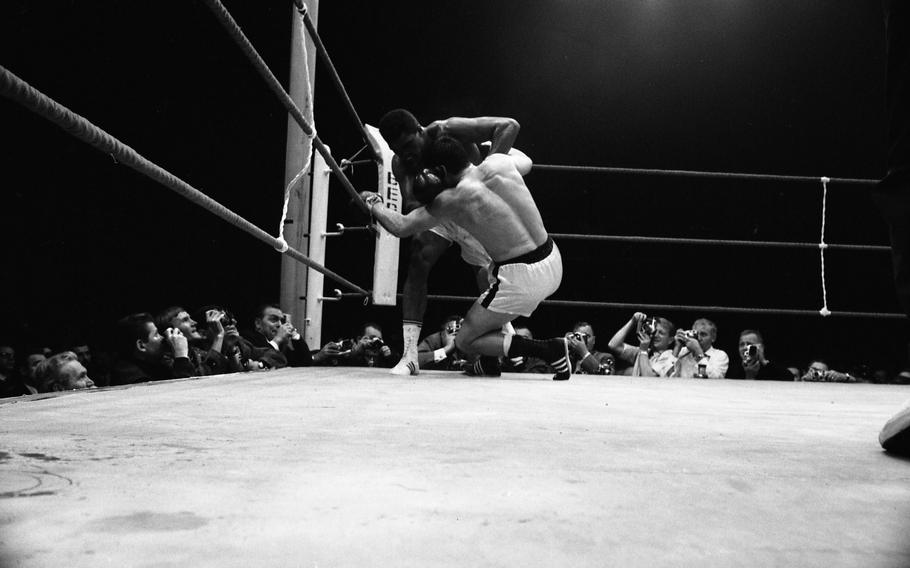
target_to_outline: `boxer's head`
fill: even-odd
[[[379,125],[380,133],[407,171],[416,172],[421,162],[421,156],[424,151],[427,142],[425,133],[415,116],[405,109],[395,109],[385,114],[380,120]]]
[[[431,203],[436,196],[448,187],[452,187],[458,183],[460,174],[470,165],[467,152],[462,144],[455,138],[443,135],[431,143],[425,155],[425,166],[415,178],[414,191],[415,198],[425,205]]]

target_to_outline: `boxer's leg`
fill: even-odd
[[[417,347],[427,303],[427,282],[431,269],[452,243],[433,231],[425,231],[415,235],[412,239],[410,257],[407,276],[403,288],[402,310],[403,314],[403,352],[401,360],[390,372],[401,375],[417,375],[419,371]]]

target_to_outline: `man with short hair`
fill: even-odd
[[[425,167],[415,179],[414,196],[424,205],[405,215],[377,205],[382,200],[377,193],[363,192],[362,197],[379,223],[394,235],[404,237],[434,227],[442,219],[454,221],[477,239],[493,259],[491,285],[470,308],[456,339],[456,347],[464,353],[483,355],[474,366],[475,374],[496,375],[500,372],[497,358],[534,355],[542,358],[555,369],[554,380],[565,380],[571,377],[567,340],[563,337],[539,341],[501,333],[502,326],[520,316],[529,317],[541,302],[560,286],[562,275],[562,260],[558,249],[546,231],[539,210],[522,177],[531,170],[531,159],[513,147],[509,154],[493,153],[478,165],[471,164],[463,143],[449,136],[441,136],[430,144]]]
[[[309,366],[321,363],[328,359],[323,350],[313,356],[309,348],[288,317],[276,303],[266,303],[257,307],[252,323],[254,327],[241,332],[240,346],[245,358],[260,362],[268,368],[276,368]]]
[[[16,352],[13,346],[8,344],[0,344],[0,398],[12,397],[31,394],[31,392],[26,385],[16,368]]]
[[[778,365],[768,358],[764,341],[762,335],[758,330],[747,329],[740,332],[737,355],[741,364],[734,366],[727,378],[734,379],[757,380],[770,380],[793,381],[793,376],[788,369]]]
[[[223,374],[243,370],[232,360],[227,358],[221,351],[225,341],[226,331],[221,321],[225,315],[225,311],[212,309],[208,310],[205,315],[208,327],[212,330],[211,337],[207,337],[199,328],[197,323],[185,309],[179,306],[172,306],[162,311],[156,319],[156,326],[162,329],[170,327],[178,329],[186,337],[189,344],[189,359],[195,370],[194,374],[199,376]]]
[[[111,372],[111,385],[123,385],[149,381],[191,377],[195,375],[195,370],[189,360],[189,346],[186,338],[179,329],[170,327],[165,329],[165,334],[161,335],[150,314],[145,312],[128,315],[117,322],[114,337],[118,358]]]
[[[684,378],[724,378],[729,367],[729,356],[723,351],[712,346],[717,339],[717,326],[711,321],[701,317],[693,323],[692,330],[677,330],[673,355],[677,358],[672,376]],[[703,366],[705,372],[701,375],[698,369]]]
[[[581,374],[604,375],[613,373],[614,367],[614,359],[611,354],[594,350],[596,338],[592,325],[584,320],[575,323],[571,332],[565,335],[569,343],[570,358],[572,363],[573,372]]]
[[[672,322],[662,317],[649,317],[641,312],[635,312],[630,320],[614,334],[609,343],[609,349],[617,359],[628,365],[623,374],[647,377],[668,377],[673,372],[676,359],[671,348],[674,342],[676,328]],[[635,333],[638,345],[626,344],[626,338]]]
[[[450,315],[445,319],[438,332],[429,335],[422,340],[418,346],[418,360],[420,369],[455,370],[454,363],[458,358],[455,343],[455,339],[464,319],[459,315]]]
[[[481,144],[490,141],[489,153],[508,153],[521,128],[516,120],[504,117],[452,118],[434,121],[424,128],[408,110],[394,109],[383,116],[379,124],[380,132],[393,152],[392,169],[402,194],[406,213],[420,206],[413,194],[414,181],[424,162],[424,155],[430,144],[441,136],[450,136],[460,141],[465,148],[470,162],[478,165],[481,161]],[[487,269],[491,261],[489,254],[472,235],[452,220],[440,220],[438,224],[413,235],[407,275],[403,287],[402,311],[404,348],[401,361],[390,371],[394,374],[415,375],[419,372],[418,342],[426,309],[427,297],[427,282],[430,270],[453,242],[459,244],[462,258],[473,268],[480,291],[489,284]]]
[[[54,355],[38,364],[36,370],[36,377],[40,383],[42,392],[54,392],[94,388],[95,386],[86,369],[80,362],[76,354],[70,351],[65,351]]]

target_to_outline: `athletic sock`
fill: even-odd
[[[403,322],[403,337],[404,341],[403,356],[405,357],[412,358],[416,360],[418,351],[417,347],[422,326],[420,323],[410,322]]]

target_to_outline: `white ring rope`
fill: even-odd
[[[825,251],[828,246],[825,242],[827,187],[830,178],[821,176],[820,180],[822,185],[821,230],[819,245],[820,259],[820,271],[821,285],[823,305],[819,312],[822,316],[831,316],[827,303],[826,276],[825,271]]]

